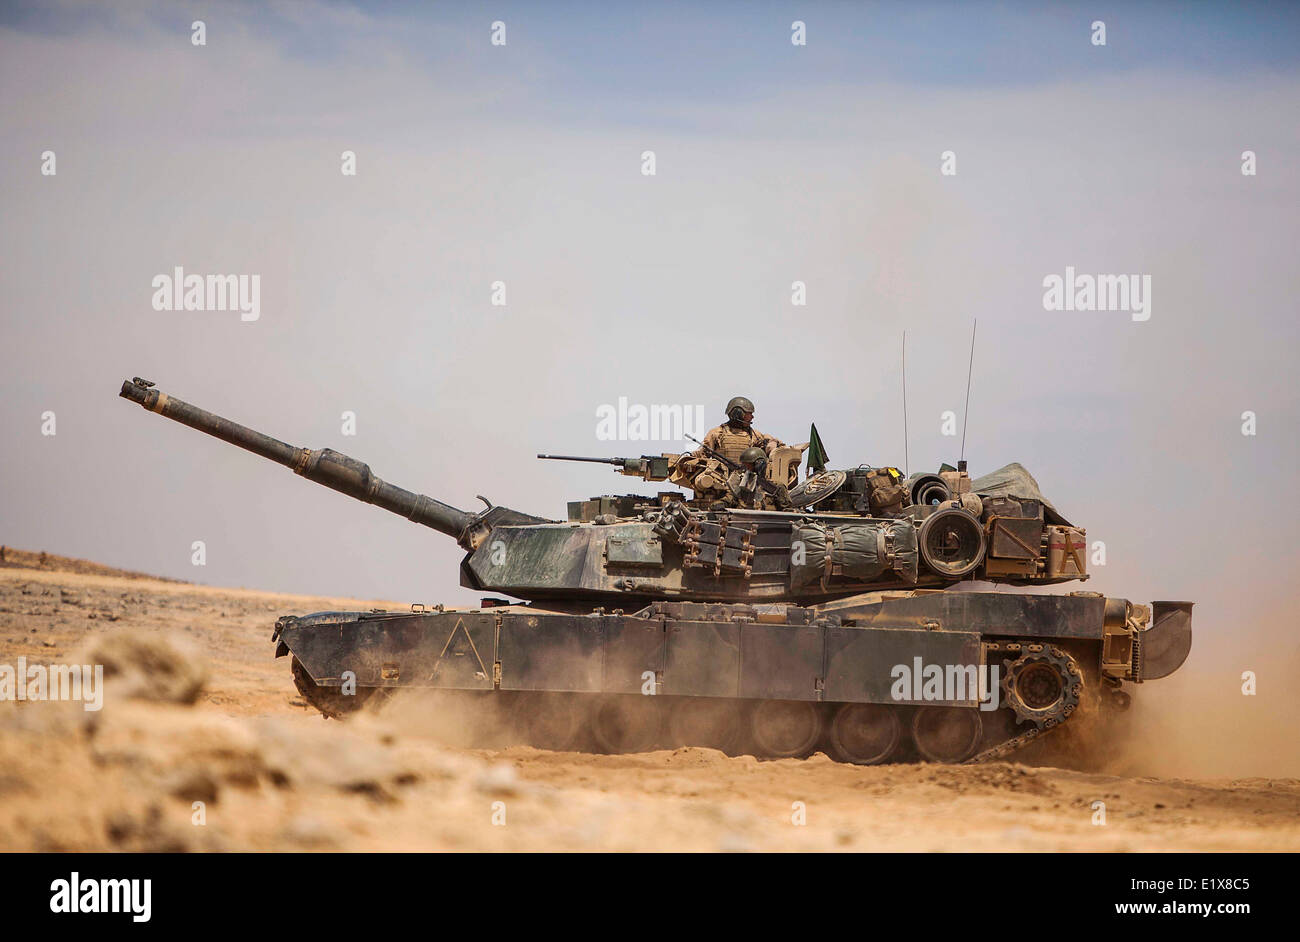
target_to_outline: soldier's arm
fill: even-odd
[[[696,449],[692,454],[693,457],[702,459],[708,457],[704,449],[707,448],[716,451],[719,447],[720,434],[718,428],[715,427],[706,434],[702,441],[702,447]]]
[[[760,432],[756,432],[760,439],[755,444],[764,449],[764,450],[770,458],[777,448],[786,447],[780,440]]]

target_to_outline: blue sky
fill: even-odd
[[[494,112],[546,126],[656,128],[708,135],[729,110],[808,96],[810,112],[824,90],[898,85],[911,90],[1023,90],[1063,83],[1158,77],[1224,80],[1294,74],[1300,64],[1300,3],[988,3],[714,2],[637,4],[588,2],[514,3],[338,2],[101,4],[11,2],[0,8],[0,27],[42,36],[114,36],[125,41],[156,29],[184,37],[193,18],[208,23],[210,57],[224,56],[236,71],[243,42],[271,43],[284,62],[315,66],[372,64],[377,73],[396,63],[444,82],[449,93],[486,87]],[[507,48],[491,47],[484,39],[494,19],[507,23]],[[797,18],[807,24],[808,46],[790,44],[790,23]],[[1105,21],[1107,45],[1095,48],[1090,40],[1093,21]],[[809,133],[796,114],[793,129]]]
[[[791,86],[886,80],[939,85],[1025,85],[1139,70],[1179,71],[1227,76],[1273,71],[1293,73],[1300,62],[1300,5],[1289,3],[1030,3],[672,2],[649,4],[585,2],[465,3],[325,3],[342,20],[318,16],[310,6],[289,1],[276,4],[183,3],[154,6],[9,2],[0,8],[0,26],[43,34],[71,34],[96,29],[130,31],[136,19],[182,30],[193,18],[206,19],[215,39],[226,14],[237,10],[242,23],[275,36],[286,56],[325,61],[348,54],[351,40],[370,31],[383,33],[413,58],[433,62],[455,57],[492,69],[503,52],[466,41],[499,19],[507,23],[509,53],[547,63],[539,93],[557,103],[570,99],[594,104],[684,97],[739,101]],[[790,23],[798,18],[807,24],[808,46],[797,49],[789,43]],[[1103,51],[1090,45],[1090,23],[1105,21],[1108,43]]]

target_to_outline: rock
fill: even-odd
[[[177,771],[163,781],[163,786],[169,794],[188,803],[199,801],[209,804],[218,803],[219,785],[211,771],[205,768],[184,768]]]
[[[166,639],[138,632],[112,632],[98,637],[74,659],[74,663],[103,665],[107,696],[190,704],[197,700],[207,677],[206,664],[190,649]]]
[[[119,766],[142,779],[159,784],[167,792],[181,798],[184,788],[194,787],[214,795],[220,785],[251,788],[272,777],[256,734],[233,718],[201,713],[175,706],[157,707],[137,703],[104,710],[89,748],[93,760],[101,764]],[[204,800],[198,794],[192,800]]]

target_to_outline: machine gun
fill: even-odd
[[[560,460],[606,464],[615,466],[619,473],[628,476],[639,477],[648,482],[664,481],[670,476],[671,468],[678,456],[673,455],[642,456],[638,458],[622,458],[618,457],[608,458],[539,454],[536,458],[548,460]]]
[[[755,474],[756,480],[760,488],[777,502],[778,506],[788,506],[790,502],[788,490],[785,486],[777,484],[768,479],[765,467],[763,472]],[[687,439],[698,444],[705,455],[720,462],[729,470],[745,473],[746,469],[739,463],[730,459],[691,436],[686,434]]]

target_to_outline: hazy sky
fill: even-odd
[[[1297,567],[1297,293],[1300,13],[1294,5],[1224,5],[606,4],[286,4],[7,4],[0,12],[0,295],[3,313],[0,450],[0,541],[211,584],[466,604],[455,543],[117,399],[122,379],[141,374],[172,394],[301,446],[333,447],[367,461],[381,477],[468,509],[478,494],[531,513],[563,517],[565,500],[638,488],[606,468],[536,462],[536,452],[631,454],[679,449],[681,442],[598,442],[595,411],[604,403],[703,404],[711,422],[732,394],[752,397],[760,429],[799,442],[815,420],[835,466],[903,462],[899,344],[907,329],[911,468],[957,459],[960,438],[941,434],[941,413],[962,410],[971,319],[979,319],[966,453],[975,475],[1019,459],[1064,512],[1108,548],[1088,588],[1132,598],[1197,599],[1198,658],[1260,659],[1245,639],[1269,636],[1295,657],[1292,583]],[[178,266],[197,274],[259,274],[261,319],[242,323],[237,312],[154,311],[151,279]],[[1044,311],[1042,279],[1070,266],[1082,273],[1151,275],[1152,313]],[[191,566],[192,541],[207,543],[207,567]],[[792,20],[806,22],[807,45],[791,45]],[[342,151],[356,152],[357,176],[340,173]],[[356,437],[340,434],[344,410],[357,413]],[[807,306],[791,305],[793,281],[807,283]],[[506,23],[506,46],[490,44],[492,21]],[[1106,22],[1106,46],[1091,44],[1093,20]],[[507,305],[491,305],[492,282],[506,283]],[[1256,153],[1257,175],[1242,175],[1242,151]],[[191,44],[191,21],[202,19],[207,45]],[[1244,411],[1257,413],[1257,435],[1241,434]],[[55,151],[57,175],[41,175],[44,151]],[[57,435],[41,435],[43,412],[55,412]],[[955,152],[957,174],[941,174],[942,152]],[[655,151],[656,175],[641,174],[645,150]]]

